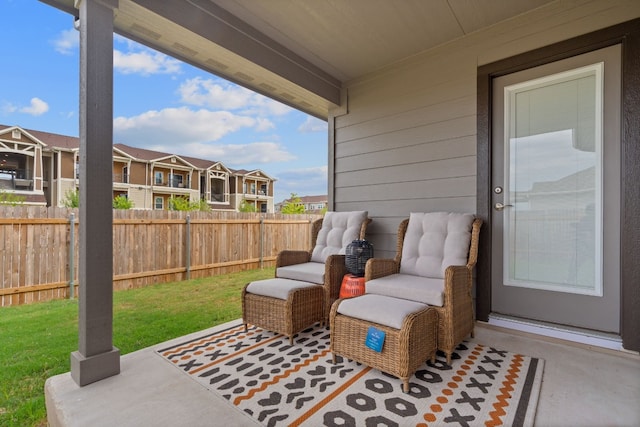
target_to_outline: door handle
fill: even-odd
[[[504,205],[503,203],[497,202],[494,206],[495,210],[500,211],[501,211],[506,207],[512,207],[514,206],[510,204]]]

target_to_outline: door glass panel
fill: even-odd
[[[590,295],[602,296],[602,63],[565,72],[505,87],[505,174],[508,178],[505,183],[504,235],[504,285]]]

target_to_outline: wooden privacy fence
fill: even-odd
[[[197,278],[275,265],[276,254],[283,249],[310,249],[310,225],[319,215],[291,215],[224,212],[199,212],[114,210],[113,229],[113,255],[114,289],[118,290],[145,286],[149,284]],[[78,225],[82,220],[77,209],[0,206],[0,307],[70,297],[77,292],[79,255],[78,240]]]

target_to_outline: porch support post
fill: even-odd
[[[79,272],[79,350],[71,353],[71,377],[80,387],[117,374],[120,370],[120,351],[113,346],[113,258],[112,166],[113,114],[113,9],[117,7],[119,0],[76,0],[80,21],[80,139]]]

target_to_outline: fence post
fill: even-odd
[[[71,213],[69,218],[70,228],[69,241],[70,239],[69,248],[69,287],[70,291],[69,296],[70,299],[74,299],[74,267],[75,245],[75,214]]]
[[[260,269],[263,269],[264,255],[264,218],[262,215],[260,218]]]
[[[190,215],[187,215],[186,218],[186,279],[189,280],[190,278],[190,272],[191,268],[190,264],[191,264],[190,258],[191,246],[191,232],[190,219]]]

